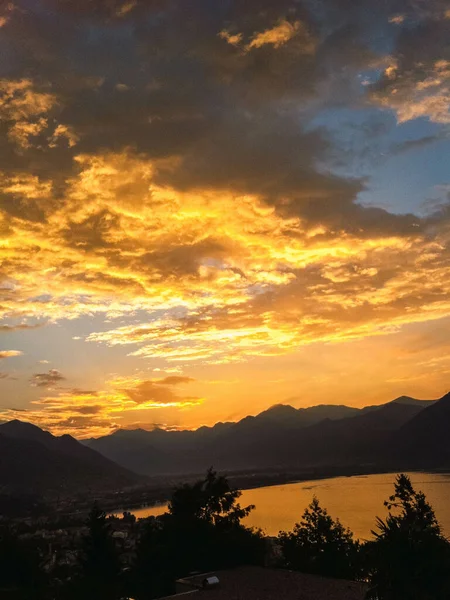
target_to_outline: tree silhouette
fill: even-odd
[[[20,541],[12,531],[7,527],[2,527],[0,531],[0,598],[4,594],[9,597],[6,590],[11,590],[11,597],[22,599],[37,600],[45,597],[46,583],[46,577],[40,567],[40,558],[37,549],[26,543]]]
[[[134,583],[133,596],[143,600],[162,597],[174,593],[174,582],[179,573],[174,557],[175,553],[172,544],[177,542],[171,538],[171,532],[161,519],[150,517],[146,523],[137,545],[132,577]]]
[[[107,600],[113,600],[120,597],[120,565],[118,553],[111,535],[110,526],[105,513],[96,505],[92,509],[87,520],[88,532],[83,539],[80,560],[80,577],[79,582],[83,594],[82,598],[93,599],[103,598]]]
[[[403,474],[396,477],[394,494],[384,503],[390,512],[385,521],[377,516],[377,531],[372,532],[376,539],[366,544],[365,552],[371,589],[371,597],[380,600],[442,600],[450,598],[450,545],[444,537],[434,512],[423,493],[415,491],[409,478]]]
[[[122,517],[123,522],[128,524],[132,526],[136,523],[137,520],[135,515],[128,511],[124,511]]]
[[[207,472],[206,477],[191,485],[186,484],[174,489],[169,506],[169,512],[176,522],[183,524],[194,522],[200,522],[225,528],[240,525],[240,521],[244,518],[255,508],[252,504],[244,508],[236,503],[242,492],[231,488],[226,477],[218,475],[211,467]]]
[[[174,489],[169,506],[169,512],[158,518],[149,519],[145,531],[138,544],[135,568],[137,587],[136,596],[141,599],[152,598],[173,592],[173,584],[176,578],[186,575],[193,571],[205,571],[245,564],[262,562],[264,551],[264,541],[260,533],[243,526],[241,521],[252,510],[253,506],[241,507],[237,502],[242,492],[231,489],[227,479],[210,469],[204,478],[192,484],[185,484]]]
[[[285,566],[292,569],[309,573],[340,578],[355,578],[359,574],[358,561],[359,544],[353,538],[353,534],[349,529],[345,529],[339,520],[333,520],[326,510],[321,507],[318,500],[316,496],[303,514],[301,522],[296,524],[292,532],[280,532],[279,539]]]

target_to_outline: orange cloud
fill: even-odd
[[[0,350],[0,360],[12,357],[16,357],[21,355],[24,353],[23,352],[15,350]]]
[[[279,48],[297,36],[302,37],[302,49],[305,54],[313,54],[316,48],[316,44],[308,32],[304,24],[300,21],[289,22],[289,21],[282,19],[273,27],[259,33],[255,34],[247,46],[247,50],[249,50],[267,45],[271,45],[275,48]]]
[[[405,323],[439,318],[448,314],[448,259],[443,251],[449,232],[430,223],[431,237],[422,226],[410,228],[410,232],[370,237],[318,228],[300,216],[283,214],[257,195],[236,195],[225,190],[200,190],[184,192],[154,183],[160,165],[130,152],[77,158],[81,172],[68,181],[66,201],[61,207],[52,201],[52,187],[44,181],[19,177],[4,184],[4,194],[19,194],[47,213],[45,222],[11,221],[11,229],[0,243],[9,278],[15,284],[2,303],[3,318],[73,319],[85,315],[102,314],[111,319],[138,310],[147,312],[150,318],[138,325],[127,325],[88,335],[88,342],[139,346],[129,352],[134,356],[157,357],[171,362],[230,363],[259,355],[266,356],[287,353],[304,344],[319,341],[339,341],[380,334]],[[165,316],[154,316],[156,311],[163,311]],[[432,269],[433,279],[426,277]]]
[[[106,382],[104,390],[65,389],[61,387],[56,391],[31,402],[32,407],[21,414],[21,419],[32,422],[56,435],[68,433],[80,438],[105,435],[122,426],[136,410],[143,411],[165,408],[189,409],[202,403],[205,398],[177,394],[173,391],[172,386],[189,383],[194,380],[189,377],[169,377],[158,380],[143,380],[126,377],[118,377]],[[52,370],[45,374],[37,374],[32,379],[38,387],[50,387],[64,379],[57,370]],[[3,419],[16,418],[14,409],[4,409],[1,414]]]

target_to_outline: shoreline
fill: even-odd
[[[392,467],[376,468],[351,467],[347,469],[326,469],[320,472],[291,471],[268,473],[224,473],[233,488],[241,490],[248,490],[315,481],[319,481],[344,477],[348,478],[381,474],[396,474],[403,472],[444,473],[450,471],[446,470],[415,468],[392,469]],[[119,515],[125,511],[133,513],[132,511],[156,508],[164,506],[169,502],[171,490],[165,489],[159,489],[159,498],[148,502],[137,502],[125,503],[119,508],[107,509],[108,514]],[[186,478],[180,477],[179,484],[192,480],[197,480],[201,476],[190,476]]]
[[[150,509],[167,504],[170,499],[174,488],[185,483],[191,484],[203,477],[205,473],[197,474],[193,473],[184,475],[168,475],[149,478],[147,484],[120,490],[106,490],[102,493],[87,495],[83,493],[76,497],[55,499],[47,498],[45,503],[48,508],[62,520],[69,518],[78,521],[84,520],[95,502],[108,515],[120,516],[125,511],[132,512],[146,508]],[[354,477],[405,472],[444,473],[450,473],[449,468],[412,468],[408,465],[396,466],[388,465],[376,467],[372,465],[355,465],[345,468],[332,467],[317,469],[272,469],[256,471],[229,472],[225,471],[217,471],[227,477],[232,488],[242,490],[248,490],[313,481],[332,479],[342,477]],[[48,516],[48,512],[41,516]]]

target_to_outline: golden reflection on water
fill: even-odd
[[[317,496],[322,506],[326,508],[333,518],[339,518],[341,522],[352,530],[356,537],[363,539],[371,537],[370,531],[374,528],[376,515],[384,518],[387,513],[382,503],[392,494],[395,474],[374,475],[336,478],[324,480],[306,481],[290,484],[244,490],[240,499],[241,505],[255,504],[256,508],[245,521],[247,525],[261,528],[267,535],[277,535],[280,530],[291,530],[293,526],[300,518],[307,505],[311,502],[313,495]],[[434,508],[445,533],[450,536],[450,474],[409,473],[415,488],[424,492]],[[161,514],[166,510],[167,504],[133,511],[138,518]]]

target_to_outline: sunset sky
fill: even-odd
[[[193,428],[260,412],[277,402],[302,407],[322,403],[358,406],[386,402],[402,394],[429,399],[440,397],[450,389],[450,4],[446,0],[19,0],[0,3],[0,280],[0,421],[19,417],[54,432],[83,437],[103,435],[119,427]]]

